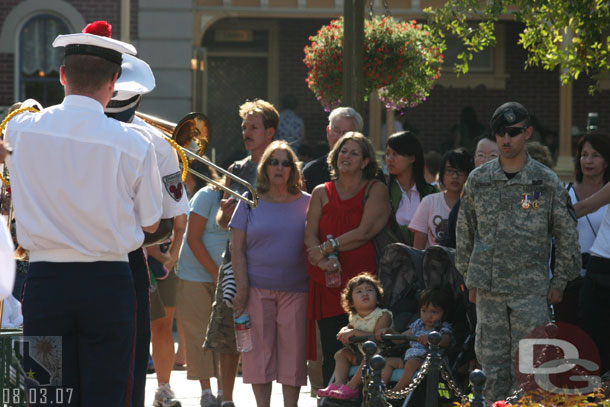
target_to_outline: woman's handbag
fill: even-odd
[[[402,238],[402,233],[392,210],[387,223],[373,239],[377,261],[379,261],[383,254],[385,247],[393,243],[405,243]],[[378,181],[374,180],[367,185],[363,199],[363,207],[368,197],[371,186]]]

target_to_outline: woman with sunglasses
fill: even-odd
[[[250,317],[252,342],[252,351],[242,353],[242,369],[244,383],[251,383],[258,406],[269,406],[273,380],[283,385],[284,406],[297,407],[300,387],[307,384],[306,355],[306,323],[308,282],[306,253],[304,249],[305,218],[310,195],[301,191],[302,183],[300,167],[295,154],[285,141],[274,141],[266,149],[257,168],[256,188],[259,195],[258,207],[252,208],[240,201],[230,222],[231,253],[237,289],[233,304],[236,317],[246,312]]]
[[[372,239],[386,224],[391,211],[389,203],[387,187],[382,183],[373,180],[378,168],[373,147],[365,136],[357,132],[348,132],[339,139],[327,157],[332,181],[318,186],[314,189],[308,210],[305,238],[310,264],[308,270],[310,277],[308,313],[308,359],[315,360],[316,332],[316,321],[319,327],[323,356],[323,376],[325,384],[329,382],[334,370],[334,355],[343,345],[337,339],[337,334],[342,327],[348,324],[348,318],[340,303],[341,291],[349,280],[364,271],[376,275],[375,251]],[[327,287],[326,273],[332,274],[340,271],[340,282]]]
[[[413,246],[414,233],[407,228],[421,201],[425,196],[438,192],[437,188],[427,183],[424,176],[424,155],[422,147],[415,134],[409,131],[405,131],[394,134],[388,138],[385,157],[385,161],[390,175],[388,185],[391,205],[402,234],[403,243]]]

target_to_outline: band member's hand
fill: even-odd
[[[0,140],[0,163],[4,163],[6,158],[10,153],[10,148],[9,150],[8,144],[3,141]]]
[[[470,290],[469,288],[468,298],[470,303],[476,304],[476,300],[477,290],[476,288],[471,288]]]
[[[555,304],[556,304],[562,301],[563,297],[563,291],[554,288],[550,288],[548,292],[547,300],[550,305]]]

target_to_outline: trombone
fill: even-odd
[[[258,196],[256,191],[250,183],[224,169],[203,157],[192,152],[188,147],[196,147],[199,152],[204,152],[209,141],[209,131],[210,127],[208,118],[203,113],[190,113],[183,117],[177,124],[146,114],[139,112],[135,112],[136,116],[158,129],[166,136],[176,142],[183,153],[188,157],[199,161],[213,168],[232,180],[246,187],[250,192],[252,199],[243,196],[239,193],[216,181],[188,167],[188,172],[223,190],[238,199],[242,200],[253,208],[256,208],[258,201]]]

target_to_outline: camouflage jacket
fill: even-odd
[[[502,170],[498,158],[474,170],[469,176],[461,202],[457,225],[456,267],[465,277],[466,285],[470,288],[482,288],[500,293],[513,293],[546,295],[550,286],[563,291],[567,282],[577,276],[581,267],[581,260],[575,216],[566,190],[554,172],[528,156],[526,164],[510,181]],[[553,279],[549,282],[549,262],[552,238],[554,238],[556,260]]]

